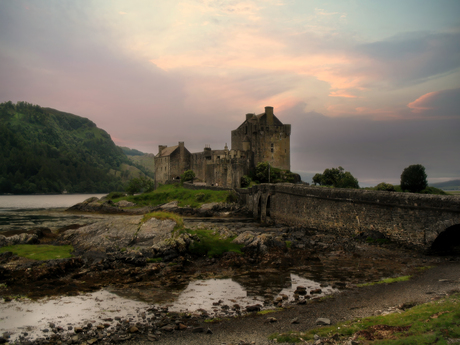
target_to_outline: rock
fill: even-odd
[[[331,323],[330,319],[324,318],[318,318],[316,321],[316,325],[330,325]]]
[[[7,341],[4,337],[0,337],[0,344],[3,344],[7,342]]]
[[[88,340],[87,339],[87,343],[91,345],[97,342],[99,340],[97,338],[93,338]]]
[[[195,327],[197,328],[193,328],[192,331],[194,333],[202,333],[204,332],[204,328],[202,327]]]
[[[124,200],[122,200],[114,204],[117,206],[120,207],[131,207],[136,205],[137,204]]]
[[[209,328],[206,330],[206,334],[213,334],[212,330]]]
[[[302,286],[297,286],[297,287],[294,293],[300,295],[306,295],[307,291],[306,292],[306,287]]]
[[[277,319],[273,317],[269,317],[268,319],[267,317],[267,321],[271,323],[277,322]]]
[[[129,332],[131,333],[135,333],[139,331],[139,330],[136,326],[132,326],[134,327],[129,328]]]
[[[79,333],[83,332],[83,328],[79,327],[75,327],[74,330],[75,333]]]
[[[292,319],[290,323],[293,324],[299,324],[299,318],[297,317],[293,319]]]
[[[247,312],[257,312],[261,310],[262,306],[258,304],[257,305],[247,306],[246,309]]]
[[[182,323],[180,323],[177,325],[177,329],[182,330],[184,330],[188,328],[187,326]]]
[[[170,325],[166,325],[166,326],[161,327],[161,331],[162,330],[166,332],[172,332],[174,331],[174,327]]]
[[[167,209],[177,208],[178,206],[178,201],[174,201],[161,205],[161,208],[164,209],[169,210]]]
[[[318,288],[319,289],[314,289],[310,291],[310,294],[321,294],[322,292],[322,290]]]

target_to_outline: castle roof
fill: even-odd
[[[160,153],[158,153],[157,157],[163,157],[171,155],[179,146],[180,145],[176,145],[176,146],[167,147],[163,149]]]

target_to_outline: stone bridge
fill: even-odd
[[[349,236],[374,231],[381,233],[390,240],[412,247],[425,250],[429,249],[440,250],[446,243],[456,250],[460,249],[460,198],[453,196],[446,196],[349,189],[337,189],[321,187],[302,186],[297,184],[261,184],[248,189],[238,189],[242,203],[246,204],[256,219],[266,222],[272,221],[292,226],[300,226]]]

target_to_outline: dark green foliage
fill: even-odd
[[[203,256],[207,256],[211,258],[216,256],[220,256],[226,252],[234,252],[239,254],[243,253],[241,251],[244,245],[241,245],[233,243],[232,242],[235,237],[226,238],[222,238],[219,233],[211,230],[203,229],[199,229],[197,230],[185,230],[189,233],[198,237],[199,240],[195,241],[190,245],[189,250],[192,254]]]
[[[424,166],[419,164],[415,164],[408,167],[404,169],[401,175],[401,182],[400,186],[402,190],[411,192],[418,193],[425,189],[428,186],[427,181],[427,177]]]
[[[229,203],[234,203],[238,202],[238,197],[234,192],[230,192],[226,198],[226,202]]]
[[[193,181],[193,180],[195,177],[195,173],[191,170],[186,170],[181,176],[181,180],[182,182]]]
[[[331,186],[335,188],[359,188],[359,184],[358,181],[350,172],[344,171],[343,167],[339,166],[338,168],[325,169],[323,174],[316,174],[313,178],[313,182],[315,185],[318,184],[322,186]]]
[[[391,184],[383,182],[374,187],[375,190],[384,191],[396,191],[395,187]]]
[[[261,162],[256,166],[255,176],[256,180],[262,183],[283,183],[281,182],[295,183],[296,181],[300,181],[300,177],[296,174],[288,170],[284,170],[270,166],[268,162]]]
[[[127,147],[120,147],[124,153],[128,156],[143,156],[144,154],[144,153],[140,151],[135,149],[131,149]]]
[[[419,193],[426,194],[432,194],[443,195],[447,195],[449,194],[440,189],[433,187],[428,186]]]
[[[113,192],[109,193],[106,197],[106,198],[111,200],[114,199],[122,198],[122,197],[126,196],[126,193],[122,192]]]
[[[71,193],[102,192],[124,189],[120,179],[109,172],[116,172],[122,163],[130,164],[122,150],[115,145],[108,134],[86,118],[23,102],[16,103],[7,102],[0,105],[0,193],[28,194],[33,193],[61,193],[64,189]]]
[[[252,181],[250,177],[246,175],[245,175],[241,177],[241,187],[244,188],[249,186],[251,182]]]
[[[143,192],[145,193],[149,193],[153,191],[154,189],[154,181],[150,179],[143,176],[138,177],[140,178],[135,178],[131,179],[126,189],[126,192],[130,195]]]

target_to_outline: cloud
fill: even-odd
[[[455,89],[451,89],[439,91],[431,92],[423,95],[414,101],[406,105],[411,109],[412,113],[419,114],[424,116],[443,117],[460,117],[460,87]]]
[[[457,133],[460,126],[460,119],[447,119],[443,121],[428,120],[424,119],[375,121],[367,118],[331,118],[315,112],[304,112],[305,104],[299,104],[283,111],[278,111],[275,107],[275,113],[281,121],[292,125],[291,144],[291,159],[293,171],[321,172],[328,168],[342,166],[353,174],[359,181],[374,185],[383,181],[399,184],[399,178],[403,169],[412,164],[421,164],[425,166],[429,178],[446,177],[454,178],[460,176],[460,163],[452,158],[457,156],[460,149],[460,138]]]

